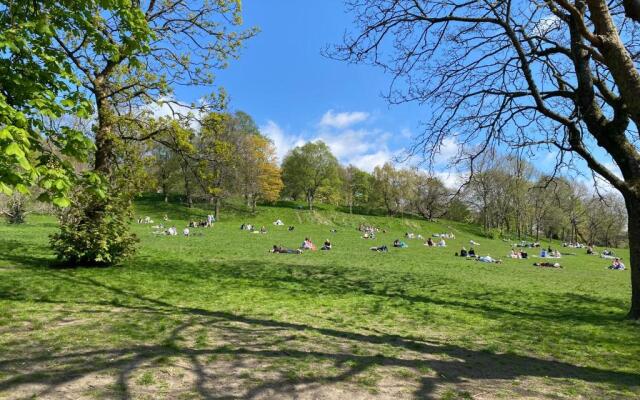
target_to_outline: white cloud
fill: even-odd
[[[467,180],[469,176],[469,172],[444,171],[436,172],[434,175],[441,180],[448,189],[455,190],[459,189]]]
[[[385,148],[377,151],[373,153],[357,155],[349,160],[349,164],[351,164],[363,170],[368,172],[372,172],[375,167],[384,165],[386,162],[390,162],[395,155]]]
[[[277,150],[277,157],[280,162],[291,149],[309,142],[322,141],[328,145],[332,152],[343,165],[352,164],[363,170],[370,172],[377,166],[381,166],[386,162],[392,161],[402,150],[390,150],[388,143],[394,134],[378,129],[355,129],[348,126],[367,119],[370,114],[365,112],[343,113],[336,114],[331,109],[322,118],[322,122],[316,127],[317,131],[300,134],[293,134],[282,129],[277,122],[270,120],[260,128],[261,133],[272,140]],[[404,130],[398,135],[407,135]]]
[[[561,23],[560,19],[555,15],[549,15],[542,18],[535,24],[533,28],[533,32],[537,35],[543,36],[548,34],[550,31],[559,27]]]
[[[439,165],[446,164],[448,163],[458,156],[460,152],[460,145],[455,138],[445,138],[442,142],[438,152],[434,158],[435,163]]]
[[[305,143],[302,137],[288,134],[274,121],[269,120],[265,125],[259,127],[261,134],[272,140],[276,150],[276,154],[278,162],[282,162],[283,159],[290,150]]]
[[[335,113],[334,110],[328,110],[322,117],[320,123],[320,127],[326,127],[343,129],[368,119],[370,114],[365,112],[347,112]]]
[[[171,97],[162,97],[156,102],[145,106],[145,111],[149,111],[155,119],[166,117],[173,119],[185,121],[194,129],[198,129],[200,126],[200,122],[205,115],[210,111],[210,106],[206,103],[204,99],[200,100],[198,105],[185,103],[177,100]]]

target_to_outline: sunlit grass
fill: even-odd
[[[44,390],[55,392],[86,379],[95,381],[100,395],[167,398],[206,396],[216,390],[236,396],[288,394],[306,385],[316,390],[331,388],[333,394],[362,392],[362,399],[376,396],[466,398],[476,393],[492,393],[496,397],[632,397],[640,395],[640,326],[624,320],[630,292],[629,273],[605,270],[606,262],[576,249],[561,259],[563,269],[537,269],[531,260],[507,260],[501,265],[483,264],[454,257],[453,253],[473,239],[481,243],[478,252],[504,258],[510,249],[509,242],[479,238],[477,228],[449,222],[431,223],[410,219],[348,215],[330,208],[314,213],[283,207],[264,207],[255,216],[234,212],[210,229],[196,229],[197,237],[153,236],[151,225],[132,225],[141,240],[140,252],[131,260],[117,267],[62,269],[47,266],[52,257],[46,237],[56,229],[53,217],[33,215],[25,226],[0,225],[0,385],[0,393],[37,394]],[[369,246],[390,243],[408,231],[427,236],[437,232],[456,232],[447,248],[426,248],[419,240],[410,240],[408,249],[391,249],[388,254],[371,252]],[[191,215],[206,215],[206,210],[188,210],[176,205],[146,201],[138,204],[138,215],[150,215],[158,224],[166,212],[179,229]],[[273,243],[296,248],[307,235],[318,244],[330,237],[335,249],[294,255],[268,254]],[[375,240],[363,240],[355,228],[362,221],[388,230]],[[268,227],[267,235],[249,233],[238,228],[243,221]],[[286,223],[282,228],[270,224],[278,218]],[[286,225],[297,227],[288,233]]]

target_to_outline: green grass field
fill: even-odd
[[[478,252],[504,258],[511,247],[507,242],[479,237],[476,227],[447,222],[427,223],[420,220],[350,215],[330,209],[314,212],[275,207],[259,209],[255,216],[233,213],[210,229],[193,230],[202,235],[187,238],[154,236],[149,225],[132,226],[142,241],[136,257],[118,267],[65,269],[49,267],[48,235],[57,229],[53,216],[31,216],[25,226],[0,225],[0,398],[109,399],[268,399],[276,398],[325,399],[425,398],[464,399],[524,398],[577,399],[640,398],[640,325],[624,320],[630,292],[629,271],[606,271],[607,262],[576,249],[561,259],[564,269],[541,269],[531,266],[535,260],[505,260],[503,265],[483,264],[454,257],[453,253],[473,239],[481,243]],[[418,240],[410,240],[408,249],[392,249],[386,254],[369,251],[370,246],[390,243],[408,230],[425,236],[453,230],[457,237],[445,248],[427,248]],[[147,201],[138,203],[137,215],[149,215],[158,222],[166,212],[180,231],[192,214],[203,215],[207,212]],[[318,245],[330,237],[335,250],[291,255],[267,253],[273,243],[296,248],[307,235]],[[363,221],[389,230],[376,240],[363,240],[355,228]],[[269,231],[265,236],[238,230],[241,222],[266,225]],[[277,218],[297,227],[294,232],[270,224]]]

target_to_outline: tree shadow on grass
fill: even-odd
[[[475,290],[469,290],[452,293],[447,292],[444,288],[458,288],[455,282],[439,277],[437,279],[416,277],[409,272],[393,272],[386,270],[382,272],[350,270],[334,265],[263,264],[258,266],[253,262],[217,263],[215,275],[252,281],[252,286],[257,286],[295,292],[297,291],[312,295],[338,295],[357,294],[402,299],[412,303],[434,304],[497,316],[508,314],[513,317],[551,321],[571,321],[597,325],[623,321],[627,304],[620,300],[604,299],[586,294],[566,293],[548,293],[542,301],[538,298],[531,299],[526,292],[512,289],[491,289],[480,287]],[[620,313],[603,312],[612,307],[620,308]]]
[[[168,358],[182,361],[193,376],[193,386],[200,397],[207,399],[246,399],[311,395],[326,386],[341,384],[353,389],[353,382],[372,372],[401,368],[413,371],[415,380],[412,397],[418,399],[437,397],[441,388],[450,386],[473,389],[480,385],[488,387],[519,379],[557,379],[550,385],[564,385],[567,378],[595,385],[596,390],[608,390],[599,386],[638,390],[640,374],[609,371],[600,368],[576,366],[569,363],[526,356],[470,349],[436,341],[423,341],[399,335],[355,332],[331,328],[178,305],[90,278],[50,270],[50,278],[73,284],[79,290],[105,291],[130,302],[113,307],[102,301],[42,301],[61,304],[67,307],[85,307],[84,313],[109,313],[111,319],[134,319],[138,314],[177,321],[173,329],[159,340],[113,348],[62,352],[56,355],[37,348],[26,356],[0,357],[0,392],[10,393],[26,385],[37,385],[36,397],[54,397],[59,389],[87,376],[103,373],[116,373],[117,398],[130,399],[140,389],[134,378],[141,371],[157,365]],[[294,368],[308,364],[319,366],[326,372],[309,376],[287,374],[287,364]],[[198,344],[194,339],[197,331],[215,333],[215,343]],[[248,367],[271,372],[257,380],[238,372]],[[554,397],[529,387],[527,395],[537,397]]]

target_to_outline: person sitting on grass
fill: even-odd
[[[468,256],[468,252],[465,247],[462,247],[462,248],[460,252],[460,256],[462,257],[466,257]]]
[[[426,246],[433,247],[435,245],[432,239],[431,238],[430,236],[427,241],[425,243]]]
[[[170,227],[165,231],[166,235],[173,236],[177,236],[177,229],[174,227]]]
[[[586,254],[589,255],[593,255],[594,253],[593,247],[591,246],[589,246],[586,251]]]
[[[298,249],[291,249],[285,248],[281,246],[273,245],[273,248],[268,252],[272,253],[289,254],[302,254],[302,250]]]
[[[438,242],[437,246],[440,247],[445,247],[447,246],[445,241],[446,240],[442,239]]]
[[[397,239],[393,241],[393,247],[400,248],[406,248],[409,246],[406,243]]]
[[[326,239],[322,247],[321,246],[321,250],[330,250],[332,249],[332,245],[329,239]]]
[[[540,253],[540,257],[543,258],[547,257],[548,254],[547,253],[546,249],[543,248]]]
[[[557,268],[562,268],[561,264],[557,263],[545,262],[538,262],[533,264],[533,265],[538,267]]]
[[[289,226],[288,229],[288,231],[292,231],[296,228],[293,226]]]
[[[615,270],[625,270],[625,265],[621,262],[620,258],[615,257],[612,263],[608,268],[608,269]]]
[[[520,253],[515,251],[512,249],[510,254],[509,257],[513,259],[517,259],[521,258],[520,255]]]
[[[310,250],[314,251],[317,250],[316,246],[313,244],[311,240],[307,237],[303,242],[301,246],[302,249],[305,250]]]
[[[370,250],[378,252],[388,252],[388,249],[386,245],[381,245],[383,246],[378,246],[370,247]]]
[[[262,226],[259,232],[262,234],[266,234],[267,232],[266,227],[264,226]]]
[[[472,247],[471,247],[468,252],[468,257],[476,257],[476,253],[474,248]]]
[[[184,227],[183,234],[186,237],[190,236],[190,231],[188,227],[186,227],[185,229]]]

